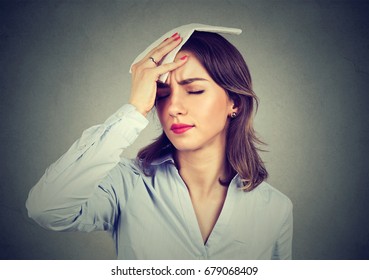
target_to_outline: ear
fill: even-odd
[[[231,102],[231,113],[234,112],[238,113],[239,109],[240,97],[236,94],[232,94],[231,98],[230,96]]]
[[[236,117],[238,114],[238,106],[237,108],[235,104],[231,99],[230,101],[231,101],[229,106],[228,117],[231,119],[237,118]]]
[[[237,107],[235,103],[233,103],[232,110],[232,112],[238,113],[238,108],[239,110],[238,105]]]
[[[239,95],[235,93],[228,91],[226,91],[228,96],[228,102],[229,106],[228,117],[229,115],[232,119],[232,114],[234,114],[238,115],[239,111],[239,106],[241,103],[241,99]]]

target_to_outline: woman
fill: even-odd
[[[45,228],[59,231],[76,230],[84,231],[109,230],[114,234],[118,259],[291,259],[292,225],[292,205],[289,199],[264,181],[267,177],[267,172],[258,154],[255,145],[258,141],[254,134],[252,120],[256,97],[252,90],[250,73],[242,57],[235,47],[217,33],[195,31],[183,45],[181,33],[175,33],[147,52],[132,68],[132,82],[130,104],[125,105],[103,124],[86,130],[78,141],[57,162],[50,166],[36,186],[31,190],[27,203],[29,215]],[[136,160],[120,159],[121,151],[131,145],[148,122],[145,117],[155,106],[163,129],[163,134],[153,143],[140,151]],[[173,62],[164,63],[165,59],[180,46]]]

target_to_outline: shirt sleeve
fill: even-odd
[[[274,248],[272,259],[277,259],[288,260],[292,259],[292,249],[293,227],[293,206],[291,201],[289,201],[286,213],[286,218],[281,228],[280,234]]]
[[[69,150],[47,169],[45,173],[34,187],[30,191],[26,204],[28,215],[44,228],[61,231],[72,230],[81,230],[86,231],[111,229],[118,209],[114,188],[114,172],[109,174],[120,161],[120,156],[123,150],[133,143],[143,129],[147,126],[148,122],[146,118],[136,110],[134,106],[126,104],[102,124],[94,126],[84,131],[79,139],[71,146]],[[99,183],[104,179],[104,184]],[[91,203],[94,207],[89,207]]]

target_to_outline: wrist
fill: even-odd
[[[139,108],[141,107],[136,104],[133,102],[131,101],[128,103],[135,107],[136,111],[140,113],[145,117],[146,117],[148,113],[145,109]]]

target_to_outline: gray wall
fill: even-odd
[[[147,45],[169,30],[177,26],[193,22],[242,28],[244,32],[239,36],[227,36],[244,55],[252,73],[255,89],[261,101],[256,120],[256,128],[262,139],[268,143],[269,152],[262,155],[270,173],[269,182],[293,199],[295,220],[293,253],[295,259],[369,259],[369,178],[368,165],[369,115],[368,110],[369,62],[369,7],[367,1],[173,1],[0,1],[0,82],[1,100],[0,111],[1,147],[0,212],[0,258],[9,259],[115,259],[113,241],[108,233],[57,233],[44,230],[28,219],[24,204],[30,189],[42,175],[47,166],[57,159],[87,127],[100,123],[128,100],[130,84],[128,69],[131,62]],[[159,132],[159,123],[151,116],[151,124],[125,155],[131,157]]]

